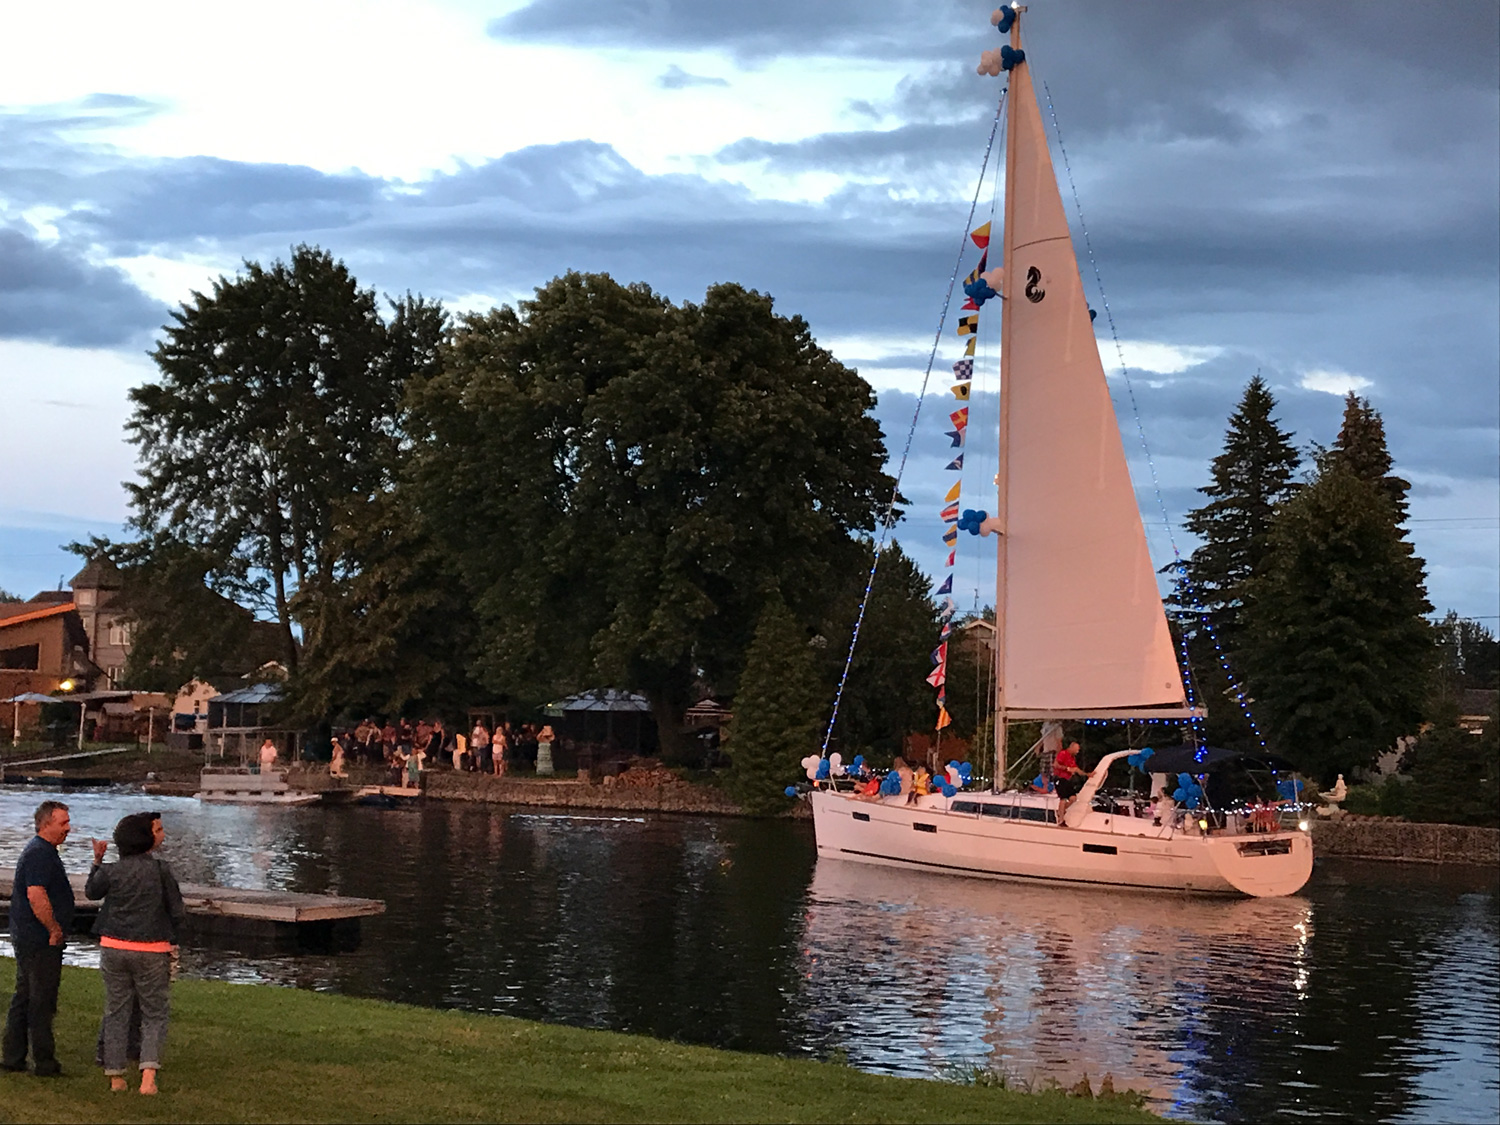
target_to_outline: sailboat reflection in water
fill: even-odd
[[[970,310],[994,298],[1001,308],[997,510],[955,516],[950,543],[960,529],[994,540],[997,552],[995,667],[996,778],[1005,778],[1007,729],[1011,721],[1195,720],[1204,713],[1189,705],[1140,517],[1020,34],[1020,7],[1006,7],[991,18],[1011,40],[997,52],[986,52],[979,71],[1007,77],[1002,261],[988,270],[989,231],[974,239],[986,252],[965,287]],[[1185,792],[1155,768],[1154,809],[1094,799],[1112,764],[1131,753],[1122,750],[1099,761],[1058,824],[1056,795],[1025,791],[863,797],[830,785],[811,794],[819,856],[974,876],[1263,896],[1291,895],[1303,886],[1312,871],[1312,843],[1305,827],[1181,808],[1168,794]],[[966,400],[980,313],[958,318],[968,355],[956,365],[959,400]],[[1197,804],[1196,782],[1189,776],[1186,805]],[[955,414],[960,441],[967,413]]]

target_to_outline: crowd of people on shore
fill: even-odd
[[[334,732],[330,770],[334,777],[347,776],[347,764],[362,764],[391,771],[392,780],[405,785],[425,770],[437,768],[504,776],[513,765],[550,761],[551,747],[557,737],[550,724],[514,724],[504,720],[490,724],[478,719],[469,731],[448,728],[442,719],[412,721],[408,719],[378,721],[369,717],[353,728]]]

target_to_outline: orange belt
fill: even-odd
[[[150,953],[170,953],[172,949],[172,943],[165,941],[150,942],[132,941],[102,935],[100,939],[100,947],[128,951]]]

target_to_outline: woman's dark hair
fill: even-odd
[[[151,850],[154,841],[152,823],[155,818],[151,813],[136,813],[122,818],[117,824],[113,834],[114,841],[122,857],[144,854]]]

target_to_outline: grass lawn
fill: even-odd
[[[157,1099],[111,1092],[92,1059],[102,1002],[102,981],[95,971],[65,968],[57,1024],[61,1079],[0,1073],[0,1122],[109,1121],[596,1121],[1145,1122],[1159,1120],[1125,1102],[874,1076],[842,1066],[693,1047],[635,1036],[554,1026],[508,1018],[428,1009],[281,988],[187,981],[173,985],[173,1020]],[[0,958],[0,1003],[9,1002],[15,962]]]

